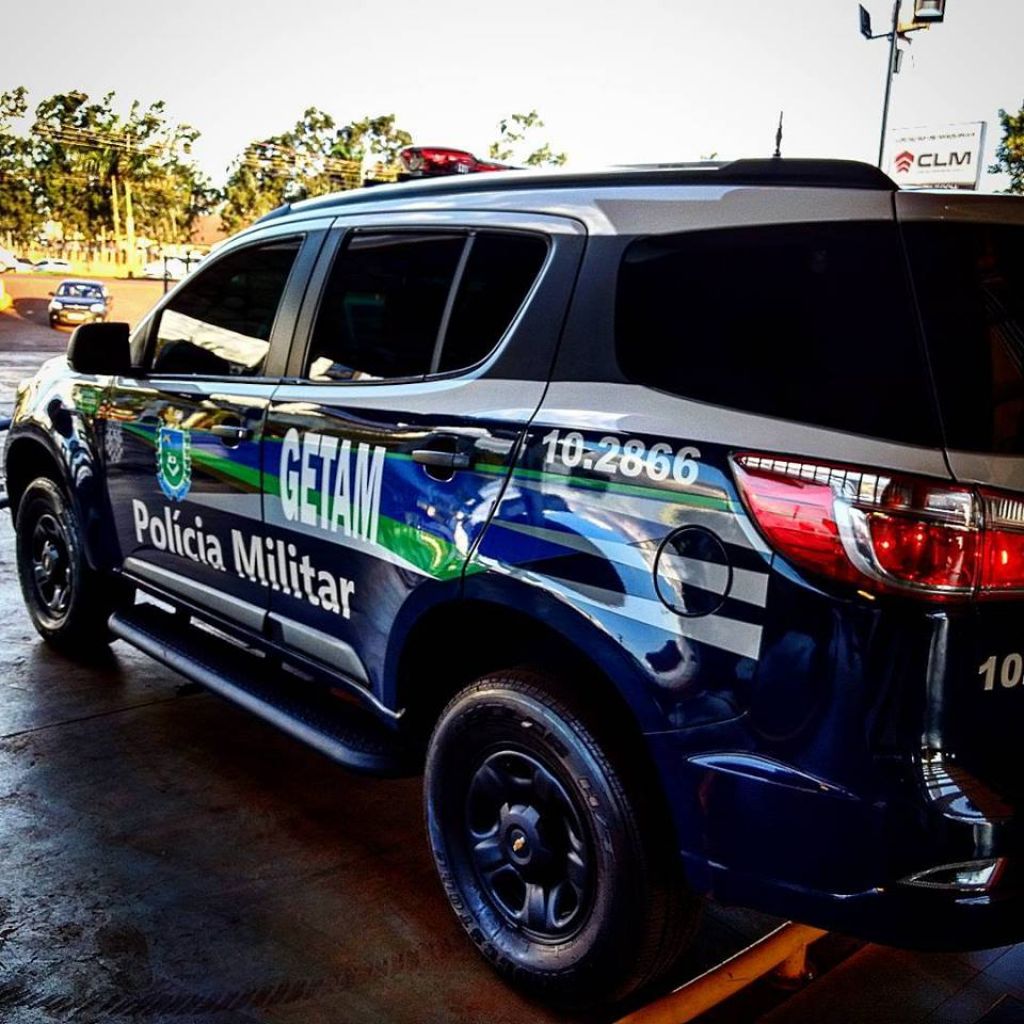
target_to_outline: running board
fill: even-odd
[[[376,775],[397,776],[417,771],[398,737],[364,708],[290,672],[279,663],[191,624],[187,616],[176,615],[147,604],[140,604],[112,614],[108,628],[117,637],[192,680],[253,713],[349,769]]]

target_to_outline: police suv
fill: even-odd
[[[407,182],[296,203],[244,230],[162,301],[131,335],[123,323],[80,326],[66,354],[20,386],[6,454],[24,600],[42,637],[72,653],[119,637],[352,768],[385,774],[425,769],[426,826],[442,884],[470,939],[512,981],[564,1005],[619,999],[665,974],[690,942],[702,895],[897,945],[955,948],[990,947],[1024,937],[1021,738],[1024,725],[1024,205],[1016,198],[900,192],[879,170],[856,163],[778,159],[577,174],[512,172]]]

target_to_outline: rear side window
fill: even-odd
[[[986,224],[910,223],[904,229],[937,386],[948,445],[955,449],[993,453],[1024,454],[1024,227]]]
[[[541,267],[547,248],[545,241],[533,236],[491,233],[360,233],[352,236],[336,260],[321,303],[309,354],[307,376],[314,381],[364,381],[419,378],[431,373],[463,369],[481,361],[495,348],[514,318]]]
[[[517,313],[540,270],[547,252],[547,244],[537,236],[502,234],[479,234],[471,238],[468,256],[436,369],[442,371],[458,370],[478,363],[496,347]]]
[[[933,401],[896,227],[890,224],[846,223],[786,225],[682,234],[637,240],[627,249],[620,271],[617,299],[617,346],[619,365],[628,379],[699,401],[864,435],[930,446],[941,444]]]
[[[300,240],[292,239],[242,249],[227,255],[201,270],[183,286],[159,315],[152,364],[153,373],[225,376],[261,374],[269,348],[271,332],[290,272],[300,247]]]

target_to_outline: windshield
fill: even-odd
[[[63,298],[87,299],[95,301],[103,301],[103,295],[102,290],[98,285],[82,283],[64,283],[59,288],[57,292],[57,296]]]

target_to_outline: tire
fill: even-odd
[[[18,506],[16,520],[16,555],[22,594],[34,627],[47,643],[67,653],[88,656],[107,646],[112,641],[106,623],[113,608],[111,596],[114,588],[88,566],[82,548],[80,527],[74,510],[58,486],[48,478],[38,478],[27,487]]]
[[[618,730],[604,729],[581,714],[559,679],[528,670],[512,670],[484,677],[459,693],[444,711],[429,742],[425,775],[425,810],[428,835],[438,872],[453,910],[484,957],[513,984],[554,1004],[579,1009],[622,999],[660,977],[690,943],[699,921],[699,901],[685,888],[664,813],[641,797],[652,789],[624,767],[638,764],[615,739]]]

